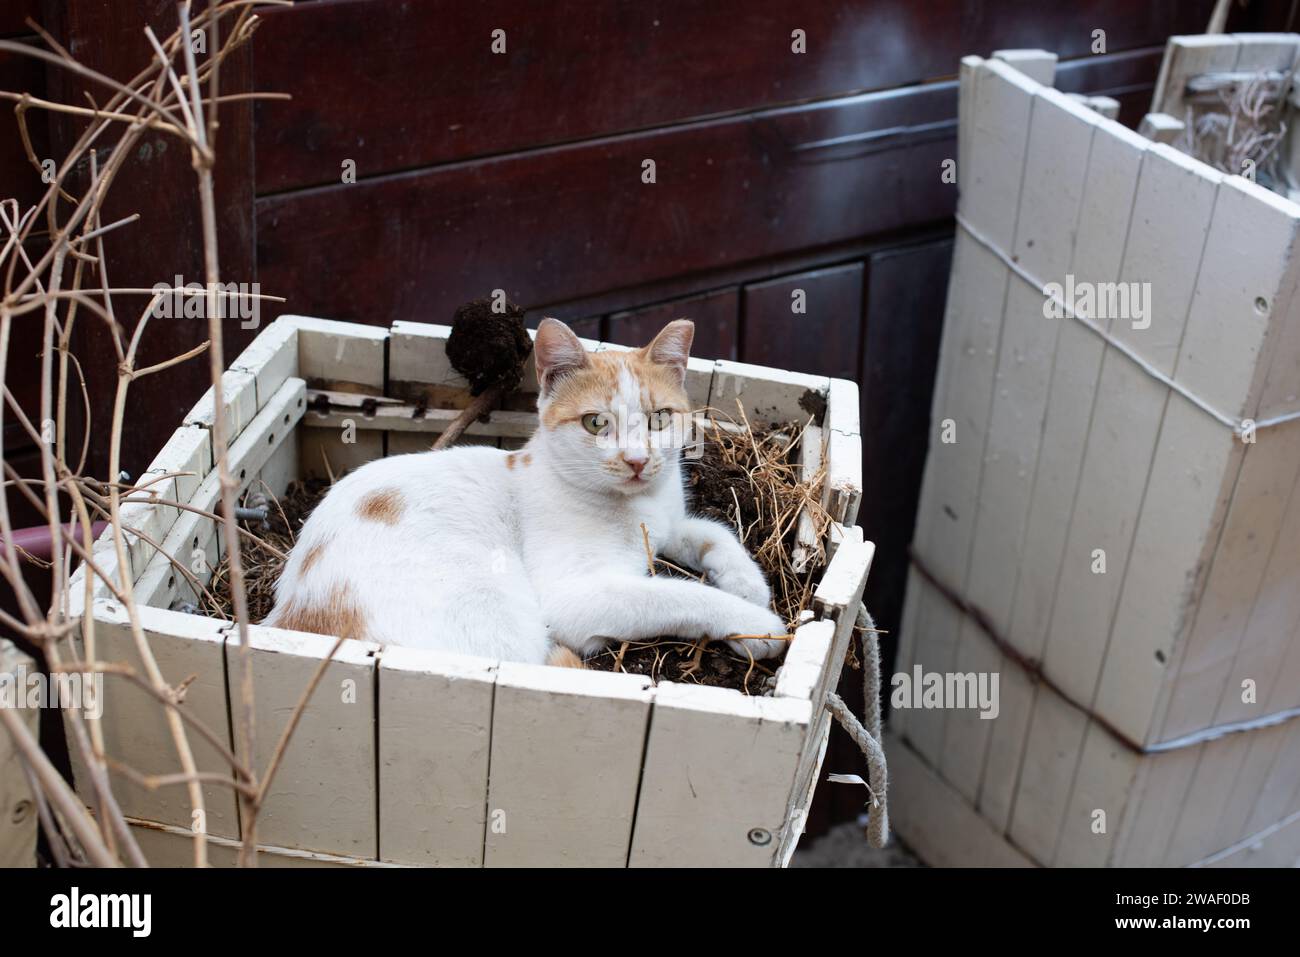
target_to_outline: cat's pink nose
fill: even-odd
[[[646,458],[635,458],[624,455],[623,459],[635,476],[639,478],[646,464]]]

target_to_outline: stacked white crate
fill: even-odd
[[[1135,362],[1126,349],[1221,414],[1260,421],[1300,409],[1299,207],[1238,177],[1225,177],[1164,145],[1153,144],[999,61],[968,57],[962,63],[959,144],[960,218],[914,551],[940,582],[982,611],[1009,647],[1002,649],[913,570],[897,671],[999,672],[1000,715],[983,721],[971,710],[894,710],[891,724],[910,751],[895,763],[897,829],[948,863],[980,863],[982,855],[1027,863],[1113,865],[1295,861],[1300,842],[1300,721],[1286,720],[1300,704],[1300,495],[1300,421],[1259,429],[1252,444]],[[1112,342],[1074,318],[1046,319],[1042,283],[1065,283],[1068,273],[1078,282],[1151,282],[1149,329],[1123,318],[1099,323]],[[1242,679],[1258,682],[1258,702],[1242,703]],[[945,419],[955,421],[955,443],[940,440]],[[1093,573],[1096,548],[1105,551],[1106,573]],[[1241,722],[1264,724],[1277,723],[1216,737]],[[908,788],[943,793],[911,801]],[[953,825],[952,807],[965,808],[965,824]]]
[[[827,507],[835,518],[832,558],[815,596],[816,619],[797,629],[771,697],[749,697],[733,690],[650,682],[639,676],[530,666],[354,641],[343,642],[302,718],[259,818],[260,858],[270,866],[785,864],[798,841],[826,745],[829,721],[823,705],[844,660],[874,549],[851,524],[862,488],[857,386],[847,382],[734,363],[692,360],[687,390],[699,405],[735,411],[738,400],[755,424],[801,419],[822,400],[828,406],[823,425]],[[427,448],[468,396],[444,355],[448,327],[396,322],[391,330],[289,315],[272,323],[232,365],[223,413],[231,426],[231,466],[243,490],[263,485],[278,496],[293,477],[341,472],[383,454]],[[190,676],[183,707],[235,750],[240,643],[231,623],[182,612],[225,551],[212,519],[165,505],[136,503],[131,527],[150,526],[164,553],[128,535],[138,622],[167,681],[176,684]],[[330,637],[251,626],[257,721],[255,766],[264,770],[294,703],[334,643]],[[107,754],[147,775],[174,772],[177,760],[159,707],[140,690],[108,676],[103,721]],[[148,789],[115,775],[118,797],[152,863],[189,862],[195,818],[183,788]],[[216,476],[207,431],[215,414],[210,394],[198,404],[148,471],[173,474],[182,501],[210,512],[216,501]],[[128,614],[101,582],[92,609],[97,658],[140,666]],[[229,787],[204,786],[211,861],[232,864],[241,821]],[[536,413],[505,409],[469,426],[468,440],[508,446],[522,441],[535,427]],[[191,734],[199,771],[229,774],[219,749]],[[110,528],[95,554],[112,555]],[[84,571],[77,571],[71,591],[81,594]],[[594,350],[621,348],[591,341]]]

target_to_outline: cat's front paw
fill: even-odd
[[[770,605],[771,597],[770,588],[759,566],[745,555],[737,560],[730,560],[713,564],[707,569],[708,579],[713,585],[723,591],[765,608]]]
[[[781,653],[788,646],[786,627],[782,618],[765,608],[755,609],[756,613],[752,618],[746,616],[746,621],[737,623],[738,629],[733,634],[751,636],[726,639],[726,645],[741,655],[760,659],[771,658]]]
[[[734,651],[744,657],[751,657],[756,660],[771,658],[781,654],[788,644],[786,639],[748,639],[727,640],[726,644]]]

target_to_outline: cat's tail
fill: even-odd
[[[557,644],[551,651],[547,659],[547,664],[551,666],[581,669],[585,670],[586,666],[581,658],[575,652],[568,648]]]

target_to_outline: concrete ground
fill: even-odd
[[[834,827],[818,839],[802,839],[790,863],[792,868],[859,868],[926,867],[894,834],[884,849],[873,848],[867,842],[863,825],[856,822],[846,822]]]

